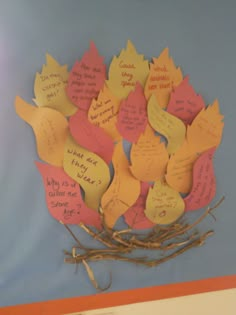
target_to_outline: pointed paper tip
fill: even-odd
[[[145,130],[144,133],[142,133],[139,139],[141,138],[141,136],[145,138],[150,139],[154,134],[154,132],[152,128],[148,125],[147,125]]]
[[[158,109],[160,106],[158,100],[155,94],[154,93],[152,94],[151,95],[148,101],[148,106],[150,103],[154,104]]]
[[[212,102],[214,103],[209,104],[206,108],[202,109],[207,111],[205,112],[214,113],[216,114],[223,119],[224,117],[225,116],[221,115],[220,110],[218,99],[216,99]]]
[[[149,98],[149,102],[154,102],[156,99],[155,94],[154,96],[153,92]]]
[[[213,147],[208,150],[208,155],[211,160],[214,156],[215,150],[216,152],[216,147]]]
[[[72,68],[76,67],[74,68],[76,68],[80,66],[80,62],[77,60],[76,60]]]
[[[43,64],[42,68],[41,73],[45,73],[43,72],[47,69],[47,65]],[[39,74],[40,76],[40,73]]]
[[[114,151],[112,158],[112,160],[113,162],[122,160],[125,156],[126,159],[126,156],[124,152],[123,143],[122,141],[121,141],[117,143],[115,148]]]
[[[99,97],[101,93],[101,95],[104,94],[111,93],[110,89],[109,88],[107,83],[108,81],[107,79],[104,83],[103,87],[102,88],[99,93]]]
[[[165,47],[162,52],[161,51],[160,58],[161,56],[164,57],[168,57],[169,59],[169,48],[167,47]]]
[[[149,191],[150,192],[154,191],[158,185],[158,183],[156,180],[153,184],[153,186],[150,186]]]
[[[46,61],[48,63],[51,57],[51,56],[47,51],[45,55]]]
[[[42,176],[43,174],[43,170],[47,169],[47,168],[51,166],[45,163],[43,163],[39,161],[34,160],[36,161],[34,161],[35,165]]]
[[[183,81],[179,84],[184,83],[185,83],[189,85],[190,76],[188,75],[186,75],[183,79]]]
[[[178,91],[179,90],[192,89],[193,92],[195,93],[195,92],[189,81],[190,77],[189,79],[189,75],[186,75],[183,79],[179,84],[180,85],[174,86],[173,87],[172,92],[174,93]]]
[[[24,100],[19,96],[17,95],[15,98],[15,105],[20,102]]]
[[[215,99],[211,106],[213,110],[213,107],[215,111],[219,112],[219,103],[218,99]]]
[[[34,163],[38,170],[40,171],[40,168],[43,163],[42,163],[38,161],[34,161]]]
[[[110,89],[109,88],[110,82],[109,84],[109,79],[107,80],[105,80],[105,82],[104,86],[106,86],[109,91]]]
[[[55,64],[55,65],[59,65],[57,61],[56,62],[56,58],[55,60],[49,53],[46,53],[46,60],[47,66]]]
[[[136,51],[136,49],[134,45],[131,41],[132,40],[128,40],[127,43],[127,49],[126,47],[127,51],[134,53],[138,53]]]
[[[128,167],[130,172],[133,174],[131,175],[135,174],[135,169],[133,165],[132,164],[132,159],[131,161],[131,165],[128,166],[130,167]]]
[[[137,90],[141,91],[140,90],[144,91],[143,90],[142,84],[138,81],[136,81],[135,88],[134,87],[135,92]]]
[[[32,105],[28,103],[23,99],[19,96],[16,96],[15,99],[15,109],[17,113],[21,116],[20,114],[24,107],[26,110],[26,108],[29,109],[34,109],[34,105],[33,107]]]
[[[91,40],[90,43],[90,49],[89,50],[94,53],[98,54],[98,50],[94,42],[94,41]]]

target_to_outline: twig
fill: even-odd
[[[99,291],[104,291],[110,288],[110,287],[112,283],[112,276],[110,273],[110,279],[109,283],[106,287],[102,288],[101,288],[96,280],[93,272],[91,268],[86,261],[87,260],[82,260],[82,262],[86,270],[88,275],[91,282],[95,288],[96,289]]]
[[[105,288],[101,288],[98,284],[95,278],[92,269],[87,263],[93,261],[116,260],[128,262],[149,267],[157,266],[181,254],[194,247],[200,246],[204,244],[207,238],[213,234],[213,231],[209,231],[202,235],[193,230],[201,221],[222,203],[225,198],[223,196],[218,203],[212,207],[208,207],[204,213],[196,221],[191,224],[186,223],[186,219],[182,218],[178,221],[166,227],[155,226],[146,237],[133,233],[131,229],[127,229],[119,231],[115,231],[106,226],[102,209],[99,209],[100,216],[103,223],[104,229],[103,233],[99,232],[97,233],[82,223],[79,226],[88,234],[93,238],[97,240],[102,244],[106,246],[106,248],[94,249],[83,246],[67,225],[64,225],[70,233],[78,245],[73,247],[71,253],[64,250],[65,256],[64,262],[72,264],[83,264],[94,287],[98,290],[104,290],[110,287],[111,283]],[[149,261],[148,257],[135,257],[127,256],[127,255],[138,249],[154,250],[164,254],[163,257]],[[169,250],[173,251],[170,254],[166,254]],[[188,233],[191,230],[192,232],[189,236]]]
[[[78,245],[78,247],[82,249],[86,249],[80,242],[76,237],[72,231],[67,225],[60,221],[61,224],[65,226],[65,227],[71,235]]]
[[[115,255],[107,253],[108,254],[96,254],[85,257],[86,256],[79,256],[75,258],[65,258],[64,262],[69,263],[73,263],[71,264],[83,262],[83,260],[90,261],[112,260],[118,260],[123,261],[144,265],[150,267],[156,266],[177,256],[181,254],[194,247],[201,246],[204,244],[206,239],[213,234],[213,231],[208,231],[208,232],[190,242],[186,245],[172,253],[162,258],[161,258],[154,260],[149,260],[148,261],[146,257],[140,257],[136,258],[130,257],[126,257],[121,255],[115,254]]]
[[[108,241],[103,238],[98,234],[95,233],[90,229],[82,223],[80,223],[79,226],[90,235],[95,239],[99,241],[105,245],[110,248],[117,248],[117,246],[109,241]]]
[[[215,209],[220,206],[220,204],[224,201],[225,197],[223,196],[214,206],[210,207],[207,208],[207,209],[202,216],[201,216],[192,224],[186,226],[185,228],[178,231],[168,236],[169,237],[165,239],[167,240],[173,238],[181,234],[185,233],[190,230],[201,222],[210,213]]]

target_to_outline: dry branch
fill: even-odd
[[[202,246],[205,242],[207,238],[213,234],[212,230],[202,234],[192,230],[197,226],[215,209],[220,206],[224,199],[223,196],[218,203],[212,207],[208,207],[204,213],[196,221],[189,225],[183,218],[180,220],[166,227],[155,226],[148,234],[144,236],[133,233],[131,229],[115,231],[106,226],[102,209],[100,208],[100,214],[103,226],[103,233],[98,231],[94,232],[90,227],[86,226],[82,223],[79,226],[89,235],[94,239],[100,242],[106,248],[101,248],[97,249],[93,248],[89,248],[81,244],[81,243],[67,225],[64,225],[76,242],[76,246],[73,246],[71,252],[64,251],[65,256],[64,263],[77,264],[83,264],[94,287],[98,290],[105,290],[109,288],[111,284],[111,280],[107,287],[101,288],[95,278],[92,269],[87,263],[108,260],[116,260],[128,262],[149,267],[157,266],[184,253],[194,247]],[[149,259],[147,256],[143,257],[136,257],[128,255],[138,249],[149,250],[154,250],[160,253],[164,252],[164,256],[156,259]]]

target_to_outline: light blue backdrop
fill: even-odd
[[[216,155],[215,162],[217,181],[217,198],[226,195],[226,200],[222,207],[215,212],[218,221],[207,219],[201,228],[214,227],[216,233],[204,247],[193,250],[157,268],[147,269],[119,262],[106,262],[95,267],[95,273],[101,284],[107,284],[107,272],[111,269],[113,276],[112,291],[186,281],[236,273],[236,260],[235,157],[235,129],[236,107],[235,97],[236,79],[236,2],[228,0],[192,0],[166,1],[148,0],[102,0],[98,1],[52,0],[0,0],[0,181],[1,185],[0,196],[1,205],[0,212],[0,306],[76,296],[95,294],[82,267],[75,275],[73,265],[64,265],[62,249],[69,249],[73,242],[65,229],[49,215],[46,207],[42,182],[33,162],[37,158],[33,134],[30,127],[14,113],[14,99],[17,94],[30,102],[33,96],[33,84],[35,74],[45,62],[45,53],[49,52],[62,64],[67,63],[70,68],[89,46],[89,40],[94,40],[101,54],[105,56],[106,63],[126,45],[127,39],[131,39],[139,51],[147,57],[158,56],[162,49],[167,45],[177,64],[181,65],[185,75],[190,74],[191,82],[197,91],[202,94],[207,104],[218,98],[225,117],[225,126],[223,143]],[[81,240],[85,239],[85,235],[80,233]]]

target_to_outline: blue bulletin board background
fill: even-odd
[[[14,105],[15,96],[19,95],[30,103],[33,96],[33,88],[35,72],[40,70],[45,61],[45,53],[48,52],[62,64],[68,64],[69,68],[88,49],[90,40],[94,41],[108,66],[113,56],[126,46],[127,39],[131,39],[139,52],[149,59],[153,56],[158,56],[167,45],[176,64],[182,67],[184,75],[190,74],[190,81],[197,92],[201,94],[207,104],[212,103],[215,98],[219,99],[221,110],[225,116],[225,125],[223,141],[215,156],[215,171],[217,179],[217,200],[224,194],[226,199],[223,205],[215,211],[217,222],[208,217],[201,226],[202,230],[214,227],[215,235],[208,240],[205,246],[193,250],[156,268],[148,269],[119,262],[106,262],[93,266],[97,278],[101,285],[107,283],[109,270],[113,275],[113,283],[110,291],[114,291],[228,275],[236,273],[236,254],[235,163],[236,152],[235,133],[236,104],[235,99],[236,75],[236,2],[232,0],[165,1],[153,0],[93,0],[40,0],[0,0],[0,181],[1,185],[0,196],[1,205],[0,212],[0,306],[94,294],[94,290],[82,268],[75,274],[74,266],[64,264],[62,249],[68,249],[73,245],[73,241],[67,231],[49,215],[44,198],[44,190],[41,178],[33,162],[38,159],[32,129],[15,114]],[[79,234],[81,241],[89,241],[86,235],[77,229],[73,230]]]

